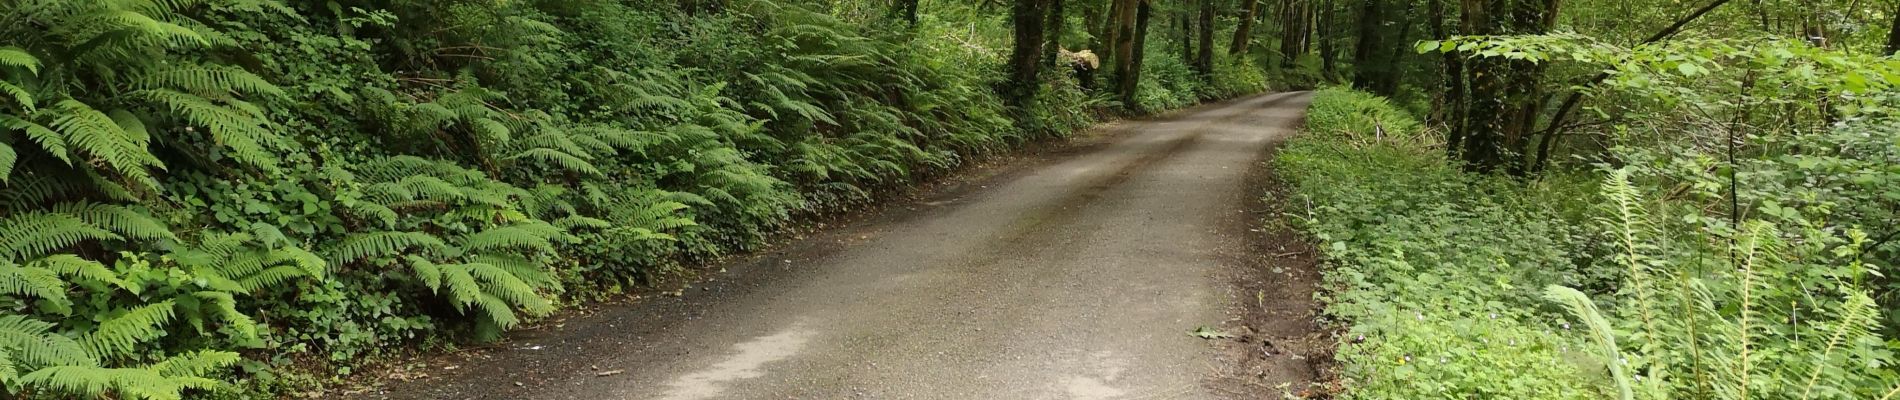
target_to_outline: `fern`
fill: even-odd
[[[65,281],[61,279],[55,271],[45,268],[27,267],[0,260],[0,294],[36,297],[45,300],[54,311],[63,314],[70,313],[71,301],[66,297],[67,286]]]
[[[0,259],[9,259],[18,260],[46,254],[56,249],[64,248],[88,240],[119,240],[121,236],[87,223],[76,217],[64,214],[44,212],[28,212],[0,219]]]
[[[439,251],[446,248],[446,244],[434,236],[419,232],[385,231],[353,234],[343,239],[339,245],[331,250],[329,259],[336,264],[344,264],[370,257],[387,256],[395,255],[406,249],[413,248],[428,251]]]
[[[68,99],[60,101],[51,109],[41,111],[51,122],[47,125],[61,133],[72,146],[72,150],[100,161],[103,165],[133,181],[148,186],[157,186],[148,169],[164,167],[147,149],[148,141],[141,132],[131,132],[120,122],[80,101]]]
[[[1553,285],[1546,288],[1544,298],[1562,306],[1586,326],[1591,337],[1600,347],[1604,361],[1611,373],[1619,394],[1619,400],[1634,400],[1633,385],[1627,372],[1622,353],[1616,342],[1614,329],[1592,301],[1584,293],[1567,287]]]
[[[527,223],[489,229],[463,237],[458,244],[460,248],[469,253],[484,253],[498,250],[513,249],[523,249],[553,252],[551,240],[561,235],[560,229],[545,223]]]
[[[26,69],[29,73],[38,74],[40,70],[41,64],[37,57],[35,57],[21,48],[12,46],[0,47],[0,65],[15,67]]]
[[[90,356],[96,359],[106,359],[122,356],[131,352],[138,343],[155,338],[163,333],[163,325],[174,317],[173,302],[163,301],[141,306],[130,310],[121,315],[101,321],[96,329],[79,338],[79,342]]]
[[[201,96],[259,95],[284,96],[282,89],[247,71],[236,67],[216,65],[183,65],[147,72],[141,76],[133,79],[134,87],[141,89],[178,89]]]

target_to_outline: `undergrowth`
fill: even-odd
[[[1346,399],[1473,398],[1724,398],[1864,399],[1891,396],[1900,382],[1892,340],[1875,331],[1877,313],[1868,279],[1882,269],[1858,256],[1867,236],[1854,229],[1829,229],[1782,220],[1747,219],[1732,230],[1680,197],[1640,168],[1601,166],[1594,171],[1554,172],[1536,180],[1468,173],[1446,159],[1436,135],[1382,98],[1336,87],[1317,92],[1303,133],[1280,152],[1275,164],[1292,189],[1288,203],[1305,209],[1288,216],[1322,248],[1325,264],[1326,317],[1344,326],[1337,353]]]
[[[873,195],[1029,142],[1059,136],[1096,122],[1109,102],[1064,74],[1047,73],[1039,99],[1024,113],[1007,113],[996,93],[1010,38],[1008,28],[995,19],[926,20],[914,26],[885,19],[848,19],[822,2],[749,0],[719,2],[716,11],[681,2],[643,0],[374,2],[285,0],[121,1],[29,0],[0,6],[0,125],[0,315],[0,386],[9,398],[176,398],[187,395],[270,396],[317,387],[393,350],[485,340],[569,305],[688,275],[687,266],[751,249],[801,216],[861,207]],[[1264,79],[1247,64],[1224,62],[1212,82],[1167,81],[1140,106],[1157,110],[1264,90]]]

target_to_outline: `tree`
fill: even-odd
[[[1132,98],[1136,84],[1136,71],[1132,70],[1135,65],[1134,53],[1136,41],[1135,35],[1137,27],[1136,19],[1138,15],[1137,8],[1141,0],[1116,0],[1115,7],[1113,42],[1112,44],[1114,61],[1112,74],[1116,93],[1123,94],[1125,98]]]
[[[1258,12],[1259,5],[1261,0],[1242,0],[1246,2],[1245,10],[1241,17],[1233,40],[1229,50],[1229,55],[1237,55],[1244,54],[1247,50],[1249,44],[1253,26]]]
[[[1047,0],[1015,0],[1011,13],[1014,26],[1014,44],[1008,65],[1010,73],[1007,86],[1004,91],[1006,100],[1014,107],[1019,109],[1025,107],[1036,94],[1040,85],[1039,78],[1042,56],[1043,37],[1046,31],[1043,25],[1046,17]]]
[[[1064,0],[1049,0],[1046,24],[1047,31],[1046,35],[1047,43],[1042,51],[1045,55],[1044,64],[1053,65],[1057,62],[1058,53],[1063,49],[1061,41],[1065,29]]]
[[[1384,18],[1382,14],[1383,6],[1379,0],[1362,0],[1357,23],[1357,41],[1354,51],[1353,67],[1355,72],[1353,82],[1354,86],[1388,96],[1392,94],[1380,91],[1382,75],[1390,66],[1383,60],[1386,48],[1382,41]]]
[[[1214,47],[1213,43],[1215,12],[1214,0],[1200,0],[1200,12],[1198,22],[1198,50],[1192,64],[1196,72],[1205,77],[1211,74]]]
[[[1463,55],[1456,52],[1442,52],[1444,96],[1435,103],[1433,115],[1437,123],[1445,126],[1448,133],[1446,149],[1448,156],[1456,156],[1462,141],[1466,90]],[[1428,15],[1431,20],[1434,38],[1438,40],[1446,40],[1456,33],[1447,27],[1444,8],[1446,0],[1429,0]]]
[[[1136,99],[1138,92],[1138,84],[1143,58],[1148,27],[1152,9],[1150,2],[1144,0],[1139,2],[1133,35],[1134,35],[1131,67],[1123,81],[1122,101],[1128,108],[1140,108]]]
[[[1572,91],[1560,105],[1541,132],[1535,158],[1530,167],[1537,171],[1547,164],[1549,153],[1556,138],[1562,134],[1569,115],[1579,106],[1583,95],[1582,91]],[[1670,25],[1644,39],[1642,43],[1653,43],[1668,39],[1680,31],[1690,23],[1726,4],[1732,0],[1715,0],[1678,19]],[[1600,73],[1578,86],[1593,86],[1611,77],[1607,73]],[[1448,52],[1447,57],[1448,62],[1454,60]]]
[[[1309,45],[1312,11],[1312,0],[1286,0],[1280,6],[1281,32],[1280,51],[1282,68],[1294,68],[1300,55],[1304,54]]]
[[[1458,118],[1466,121],[1454,135],[1462,137],[1462,155],[1468,169],[1483,172],[1495,171],[1501,167],[1516,172],[1522,171],[1522,156],[1526,133],[1532,129],[1542,102],[1538,85],[1543,66],[1529,61],[1488,57],[1475,59],[1467,71],[1472,93],[1484,94],[1471,97]],[[1544,34],[1554,25],[1559,0],[1474,0],[1466,2],[1463,17],[1471,35]]]
[[[1890,28],[1890,31],[1885,48],[1885,54],[1889,55],[1893,55],[1900,52],[1900,7],[1896,7],[1897,9],[1892,12],[1894,20]]]
[[[1336,76],[1337,66],[1337,42],[1339,37],[1337,8],[1333,1],[1327,1],[1322,6],[1324,10],[1320,16],[1319,26],[1323,28],[1318,44],[1322,65],[1323,76],[1330,80]]]

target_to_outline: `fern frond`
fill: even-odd
[[[124,288],[135,294],[139,293],[135,286],[129,285],[116,274],[98,261],[88,260],[72,254],[56,254],[28,262],[29,266],[47,269],[58,275],[73,278],[84,278]]]
[[[550,148],[532,148],[507,157],[507,160],[530,159],[551,164],[572,172],[593,176],[602,176],[603,174],[596,166],[582,158],[573,154]]]
[[[1589,330],[1591,337],[1600,347],[1604,361],[1608,365],[1618,390],[1620,400],[1634,400],[1633,386],[1623,363],[1623,356],[1616,342],[1613,327],[1586,294],[1571,288],[1552,285],[1545,289],[1544,298],[1562,306],[1585,325]]]
[[[512,131],[506,126],[500,122],[489,118],[476,118],[469,124],[471,131],[475,133],[477,137],[488,143],[502,144],[512,141]]]
[[[167,300],[138,307],[118,316],[101,321],[96,329],[80,337],[79,341],[89,355],[96,359],[108,359],[131,353],[139,343],[155,338],[164,333],[163,325],[174,317],[173,301]]]
[[[10,46],[0,47],[0,65],[23,68],[34,74],[37,74],[41,65],[40,61],[25,50],[18,47]]]
[[[162,164],[149,152],[147,140],[140,140],[139,135],[127,132],[123,126],[105,113],[101,112],[82,102],[69,99],[58,102],[53,109],[41,111],[51,113],[53,120],[50,126],[65,136],[74,151],[82,152],[91,156],[127,178],[150,187],[157,187],[157,182],[150,176],[149,169],[163,169]]]
[[[416,256],[407,256],[405,259],[414,273],[424,284],[428,288],[433,292],[439,293],[443,278],[443,273],[440,266],[425,258]]]
[[[55,212],[71,215],[93,225],[116,233],[125,238],[143,240],[177,239],[170,229],[150,216],[127,207],[87,202],[73,202],[56,205],[51,209]]]
[[[413,248],[434,252],[446,248],[446,244],[434,236],[420,232],[385,231],[353,234],[343,239],[337,247],[331,250],[330,260],[335,264],[345,264],[368,257],[397,255],[402,250]]]
[[[146,99],[161,104],[193,125],[205,127],[221,146],[228,150],[232,159],[268,171],[275,171],[278,167],[278,157],[274,150],[279,148],[283,138],[265,128],[265,122],[255,112],[244,111],[241,102],[231,101],[232,106],[221,105],[198,95],[167,89],[148,89],[131,92],[129,96]]]
[[[528,249],[549,252],[553,251],[550,239],[560,233],[558,228],[542,223],[534,223],[513,225],[488,229],[463,237],[459,242],[460,247],[468,253],[478,253],[506,249]]]
[[[233,352],[206,350],[201,350],[184,354],[173,356],[148,367],[163,376],[172,377],[199,377],[233,365],[240,360],[239,354]]]
[[[178,89],[203,96],[225,96],[233,94],[242,94],[284,96],[282,89],[249,72],[237,67],[220,65],[184,65],[170,67],[147,73],[134,79],[134,87],[140,89]]]
[[[540,296],[531,285],[505,270],[492,265],[480,263],[462,264],[469,272],[473,276],[483,283],[482,287],[484,292],[506,301],[508,303],[521,308],[524,312],[536,316],[545,315],[553,310],[552,304]]]
[[[23,266],[0,261],[0,294],[35,297],[47,301],[61,314],[69,313],[71,303],[66,296],[67,284],[56,272],[43,268]]]
[[[1814,366],[1803,390],[1803,399],[1811,399],[1815,388],[1819,383],[1821,374],[1827,367],[1838,365],[1832,356],[1835,350],[1845,343],[1850,343],[1866,338],[1874,337],[1873,330],[1877,322],[1875,317],[1878,312],[1877,303],[1864,293],[1853,293],[1841,304],[1840,319],[1834,323],[1834,328],[1822,352],[1815,355]]]
[[[151,400],[178,400],[182,398],[181,393],[184,389],[217,384],[203,379],[184,379],[168,378],[151,369],[141,368],[107,368],[92,366],[56,366],[37,370],[22,377],[21,382],[27,386],[50,389],[56,392],[88,398],[125,398]]]
[[[467,267],[460,265],[438,265],[442,275],[442,284],[447,290],[447,297],[460,308],[465,308],[479,300],[481,293],[481,285],[470,273]]]
[[[0,219],[0,260],[10,259],[15,260],[31,258],[49,253],[54,250],[71,246],[87,240],[117,240],[123,238],[114,233],[97,227],[71,215],[45,212],[27,212]]]
[[[11,359],[16,366],[38,367],[68,365],[83,366],[96,366],[99,362],[87,353],[83,347],[75,340],[53,332],[55,326],[51,323],[40,321],[16,314],[0,316],[0,353],[12,352]]]
[[[22,107],[23,110],[29,113],[37,111],[37,106],[33,95],[25,89],[10,82],[0,81],[0,93],[9,97]]]
[[[37,144],[44,150],[67,165],[73,165],[66,137],[50,128],[16,116],[5,114],[0,114],[0,127],[23,132],[31,140]]]

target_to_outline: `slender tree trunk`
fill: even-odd
[[[1321,32],[1318,41],[1319,54],[1322,61],[1322,74],[1326,79],[1330,80],[1337,76],[1337,42],[1339,36],[1337,8],[1332,0],[1327,0],[1319,7],[1323,7],[1318,25]]]
[[[1190,61],[1194,59],[1194,54],[1195,48],[1193,38],[1194,31],[1191,17],[1188,11],[1184,9],[1178,9],[1175,13],[1176,27],[1178,28],[1181,56],[1181,60]]]
[[[1302,41],[1310,27],[1306,26],[1305,13],[1305,3],[1313,0],[1288,0],[1282,3],[1281,12],[1282,27],[1280,49],[1281,57],[1281,67],[1286,68],[1296,68],[1298,58],[1304,51],[1304,45]]]
[[[1891,13],[1895,15],[1893,23],[1890,27],[1890,31],[1885,48],[1885,55],[1893,55],[1900,52],[1900,7],[1895,7],[1897,8]]]
[[[1014,44],[1009,63],[1010,77],[1005,97],[1011,105],[1020,109],[1026,106],[1041,86],[1038,76],[1041,67],[1042,47],[1044,40],[1047,0],[1014,0],[1011,13],[1014,26]]]
[[[1135,69],[1135,51],[1138,8],[1143,0],[1118,0],[1115,39],[1115,60],[1114,85],[1116,93],[1121,94],[1124,99],[1132,99],[1134,93],[1139,71]],[[1133,107],[1133,103],[1125,103],[1124,107]]]
[[[1120,46],[1119,36],[1122,32],[1121,24],[1123,20],[1122,11],[1124,4],[1130,2],[1127,0],[1109,0],[1108,12],[1102,23],[1102,28],[1104,32],[1104,40],[1098,52],[1101,59],[1105,60],[1106,72],[1111,77],[1120,70],[1119,61],[1122,57],[1118,53]]]
[[[1444,98],[1435,105],[1440,110],[1434,113],[1447,132],[1446,149],[1448,157],[1456,159],[1464,130],[1464,119],[1466,103],[1466,89],[1463,60],[1463,56],[1455,52],[1442,52],[1443,65],[1444,69],[1442,78],[1445,89]],[[1449,39],[1453,34],[1446,26],[1444,4],[1448,0],[1430,0],[1428,13],[1433,22],[1434,38],[1441,40]]]
[[[1192,60],[1191,65],[1195,71],[1204,78],[1210,76],[1212,71],[1213,52],[1215,47],[1213,43],[1214,38],[1215,0],[1199,0],[1200,10],[1197,29],[1198,29],[1198,50],[1196,56]]]
[[[1406,7],[1404,12],[1397,17],[1396,22],[1400,27],[1397,35],[1388,46],[1390,52],[1380,61],[1382,67],[1375,76],[1376,80],[1374,90],[1379,93],[1389,96],[1398,94],[1399,74],[1405,64],[1406,55],[1414,50],[1410,40],[1414,27],[1412,15],[1416,14],[1416,2],[1406,0]]]
[[[1046,44],[1043,50],[1045,57],[1043,63],[1051,66],[1056,65],[1058,54],[1063,49],[1061,40],[1066,28],[1065,24],[1066,20],[1064,12],[1065,0],[1046,0],[1049,2],[1045,24],[1047,30],[1045,34]]]
[[[1299,54],[1306,54],[1311,53],[1314,49],[1314,42],[1313,38],[1317,33],[1316,25],[1317,23],[1316,1],[1310,0],[1301,3],[1301,12],[1300,25],[1302,26],[1299,44]]]
[[[1137,5],[1136,20],[1134,24],[1130,68],[1123,79],[1123,90],[1122,97],[1125,107],[1138,108],[1137,97],[1138,84],[1144,57],[1145,41],[1152,11],[1150,3],[1144,0],[1140,0]]]
[[[1106,11],[1101,0],[1082,0],[1083,18],[1082,23],[1089,36],[1086,48],[1090,49],[1099,54],[1103,53],[1104,37],[1106,30],[1103,15]]]
[[[1385,50],[1381,38],[1383,20],[1381,0],[1361,0],[1361,5],[1357,20],[1357,41],[1355,46],[1353,63],[1354,73],[1353,85],[1358,88],[1379,93],[1378,74],[1387,67],[1379,59]]]
[[[1239,24],[1235,32],[1233,40],[1228,53],[1231,55],[1237,55],[1244,54],[1248,49],[1254,24],[1257,17],[1259,5],[1262,0],[1241,0],[1246,2],[1246,7],[1238,22]]]

